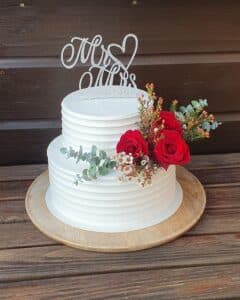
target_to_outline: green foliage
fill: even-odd
[[[81,145],[78,151],[76,151],[71,147],[68,148],[64,147],[60,149],[60,152],[65,155],[68,158],[74,158],[78,164],[81,161],[85,162],[88,164],[88,168],[83,169],[82,174],[77,174],[75,180],[74,184],[78,185],[79,182],[95,180],[96,179],[100,176],[104,176],[108,174],[111,170],[115,168],[116,164],[116,161],[112,160],[111,158],[107,156],[107,153],[103,150],[98,150],[96,146],[94,145],[93,145],[90,152],[83,152],[82,146]]]
[[[213,115],[207,113],[204,109],[208,104],[207,99],[201,99],[197,100],[192,100],[191,103],[186,106],[180,106],[178,111],[176,103],[170,106],[170,110],[174,112],[177,119],[182,123],[183,133],[184,138],[187,142],[191,142],[208,137],[211,130],[215,130],[221,123],[215,120]]]

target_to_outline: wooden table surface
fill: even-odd
[[[89,252],[73,249],[62,245],[44,236],[33,226],[25,212],[24,201],[26,190],[34,178],[46,169],[47,165],[36,165],[0,167],[0,299],[129,299],[240,299],[240,154],[226,154],[222,155],[194,156],[192,162],[188,167],[200,180],[204,184],[207,195],[207,208],[201,220],[193,229],[177,240],[168,244],[152,249],[132,253],[108,254]]]

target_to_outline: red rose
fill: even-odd
[[[126,152],[124,153],[129,154],[131,153],[135,159],[136,159],[143,156],[144,155],[148,155],[148,146],[141,133],[139,130],[127,130],[121,137],[116,147],[117,153],[122,152]]]
[[[172,164],[179,165],[183,165],[190,161],[190,154],[188,145],[185,142],[177,131],[169,130],[162,130],[162,137],[158,142],[155,147],[153,152],[154,156],[158,163],[160,163],[166,170],[168,166],[168,165]]]
[[[181,136],[182,134],[182,127],[180,121],[176,119],[175,114],[173,112],[169,111],[161,111],[159,116],[162,121],[163,126],[164,124],[164,129],[174,130],[178,132]]]

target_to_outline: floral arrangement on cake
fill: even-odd
[[[153,175],[161,168],[167,170],[169,165],[184,165],[190,161],[190,152],[188,144],[192,142],[210,137],[211,130],[215,130],[221,123],[215,120],[214,116],[205,110],[208,104],[206,99],[193,100],[186,106],[179,106],[177,100],[173,100],[168,110],[163,109],[164,102],[162,97],[157,97],[154,91],[154,84],[146,84],[146,87],[148,96],[146,100],[143,96],[139,98],[139,115],[138,130],[127,130],[120,138],[116,147],[116,154],[109,158],[107,153],[93,145],[90,152],[83,152],[82,146],[78,152],[71,148],[61,148],[61,152],[69,158],[73,157],[77,162],[84,161],[88,163],[89,167],[84,169],[81,174],[77,174],[75,183],[97,179],[100,176],[104,176],[114,169],[119,173],[119,180],[137,181],[143,187],[150,184]]]

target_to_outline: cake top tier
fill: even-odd
[[[147,96],[145,91],[130,87],[116,86],[105,86],[103,87],[94,87],[78,90],[70,94],[65,97],[62,103],[62,110],[69,115],[75,117],[79,117],[86,120],[100,120],[109,121],[113,120],[129,118],[136,116],[138,113],[138,97],[143,95]]]

